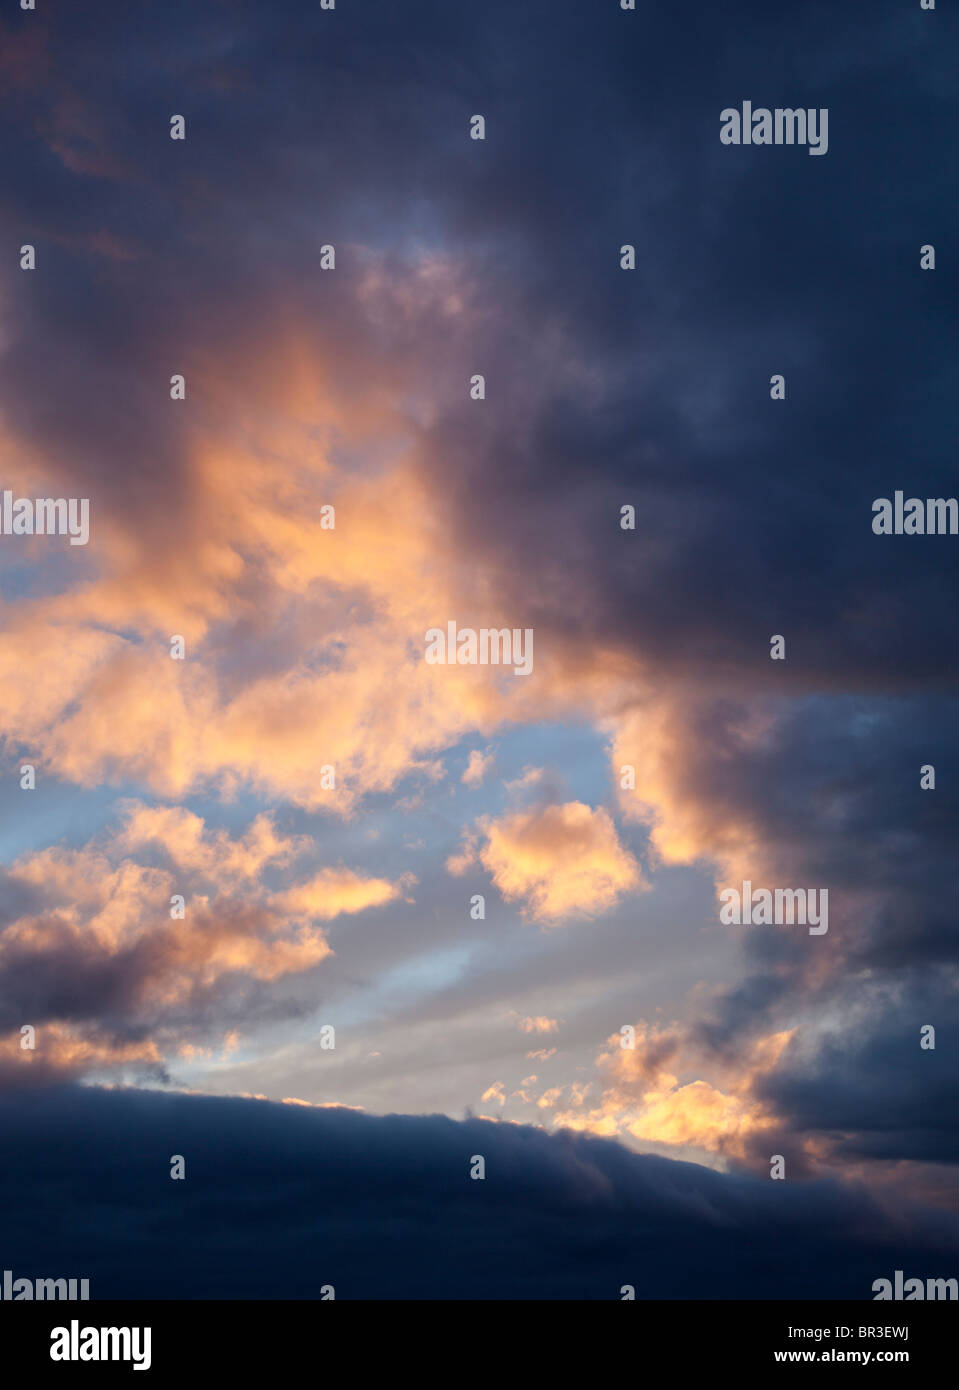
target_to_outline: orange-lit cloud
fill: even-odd
[[[489,750],[485,752],[475,749],[470,752],[467,766],[462,775],[461,779],[464,784],[475,787],[481,785],[486,775],[492,766],[495,760],[493,753]]]
[[[0,1038],[0,1054],[8,1064],[11,1057],[16,1058],[21,1065],[69,1073],[79,1073],[86,1070],[112,1067],[127,1063],[161,1064],[163,1057],[153,1040],[122,1041],[97,1034],[92,1030],[83,1035],[71,1027],[52,1021],[37,1028],[33,1049],[21,1048],[22,1036],[18,1030]]]
[[[215,988],[230,979],[270,982],[314,968],[332,953],[325,936],[312,922],[380,907],[407,892],[412,881],[408,874],[395,881],[367,877],[343,867],[322,869],[282,890],[273,891],[258,877],[265,866],[285,866],[314,846],[308,837],[283,837],[267,816],[258,816],[243,833],[233,838],[183,810],[130,804],[120,827],[77,849],[54,847],[20,856],[7,871],[7,883],[25,899],[25,907],[8,923],[0,939],[0,983],[29,978],[30,988],[18,987],[18,1005],[47,1041],[43,1065],[65,1067],[84,1057],[91,1067],[136,1061],[159,1062],[164,1055],[198,1056],[210,1046],[196,1042],[190,1033],[203,1030]],[[151,1032],[150,1044],[103,1042],[103,1024],[90,1021],[91,1010],[121,1028]],[[170,863],[163,867],[138,862],[135,853],[159,850]],[[224,1056],[238,1048],[239,1034],[230,1028],[221,1041]]]
[[[335,466],[329,444],[337,436],[359,443],[406,429],[395,392],[370,364],[357,399],[331,390],[329,353],[288,318],[267,355],[234,342],[195,346],[191,388],[206,401],[206,414],[176,436],[183,450],[182,474],[134,513],[112,483],[93,495],[94,541],[88,554],[70,556],[75,580],[62,591],[5,605],[0,661],[0,734],[49,773],[86,785],[133,780],[171,799],[205,787],[229,795],[241,786],[347,815],[365,792],[388,790],[404,773],[435,767],[434,751],[534,706],[528,683],[489,668],[427,666],[424,657],[426,630],[452,616],[481,625],[513,624],[492,593],[477,592],[475,576],[445,524],[434,488],[413,459],[403,456],[371,477]],[[0,453],[18,466],[5,468],[5,481],[23,492],[58,485],[61,465],[6,428]],[[459,313],[450,267],[423,267],[427,312]],[[477,754],[466,773],[468,786],[483,774],[489,759]],[[186,638],[186,661],[170,660],[172,635]],[[382,311],[383,302],[362,293],[371,316]],[[262,404],[258,417],[244,403],[246,390]]]
[[[787,1031],[757,1039],[746,1059],[740,1059],[735,1066],[720,1066],[714,1059],[699,1063],[679,1027],[661,1028],[637,1023],[634,1048],[623,1048],[620,1033],[608,1038],[608,1049],[598,1056],[596,1085],[602,1088],[598,1103],[586,1104],[592,1086],[576,1083],[568,1090],[569,1108],[557,1111],[553,1121],[558,1126],[610,1136],[630,1134],[635,1139],[661,1145],[702,1150],[726,1157],[742,1157],[752,1136],[776,1125],[775,1115],[752,1094],[755,1080],[774,1067],[793,1034]],[[720,1085],[698,1077],[683,1081],[681,1071],[709,1064],[720,1073]],[[540,1107],[556,1107],[564,1088],[556,1088],[539,1099]]]
[[[700,860],[711,860],[729,880],[761,871],[766,865],[766,837],[758,805],[750,816],[715,779],[704,796],[697,761],[702,755],[695,728],[703,710],[694,702],[672,692],[668,698],[646,699],[633,711],[620,715],[609,726],[613,734],[611,758],[619,796],[619,809],[625,818],[649,825],[652,850],[667,864],[692,864]],[[775,724],[768,710],[755,708],[723,726],[725,758],[741,757],[771,737]],[[624,768],[632,772],[636,787],[623,789]]]
[[[273,896],[272,903],[275,908],[290,915],[329,920],[339,915],[357,913],[371,907],[379,907],[403,897],[405,892],[417,881],[413,874],[405,874],[395,882],[382,879],[364,878],[350,870],[326,868],[306,882]]]
[[[602,808],[594,810],[580,801],[557,805],[547,805],[479,822],[484,842],[478,848],[468,844],[462,854],[447,861],[451,872],[461,873],[476,859],[492,876],[495,885],[507,901],[522,901],[525,914],[543,923],[556,923],[572,916],[594,916],[611,908],[620,897],[643,886],[637,860],[621,846],[610,814]]]
[[[272,818],[266,813],[257,816],[242,837],[232,839],[224,830],[210,832],[201,817],[181,807],[155,806],[133,803],[122,831],[116,839],[117,847],[132,852],[152,843],[162,847],[177,868],[193,872],[205,880],[226,886],[239,880],[255,880],[268,864],[286,865],[297,855],[308,850],[312,842],[306,837],[287,838],[278,834]]]

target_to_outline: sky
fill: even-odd
[[[825,4],[622,7],[615,0],[339,1],[173,0],[57,5],[0,17],[0,491],[89,500],[90,539],[0,534],[0,1113],[16,1161],[1,1180],[11,1224],[0,1264],[93,1277],[93,1296],[312,1297],[326,1283],[353,1297],[616,1297],[626,1283],[641,1297],[870,1297],[871,1281],[911,1261],[920,1276],[959,1275],[959,956],[952,891],[958,809],[956,537],[875,534],[876,498],[955,496],[957,178],[944,152],[957,115],[956,15],[889,0],[860,13]],[[829,111],[828,149],[724,145],[719,113],[744,102]],[[744,885],[828,893],[828,929],[721,921],[722,893]],[[531,668],[427,661],[428,632],[448,627],[532,632]],[[206,1254],[185,1276],[175,1250],[180,1229],[206,1230]]]

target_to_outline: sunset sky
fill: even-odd
[[[641,1182],[646,1235],[704,1253],[698,1296],[723,1296],[698,1207],[726,1213],[734,1248],[804,1229],[826,1293],[858,1298],[911,1251],[922,1275],[959,1274],[959,956],[953,896],[958,810],[956,537],[874,535],[874,498],[956,495],[955,176],[935,137],[956,120],[956,14],[902,3],[702,6],[621,6],[614,0],[375,0],[82,2],[0,17],[0,491],[90,500],[91,541],[0,535],[0,1113],[24,1156],[56,1131],[38,1166],[48,1181],[85,1171],[127,1129],[156,1134],[157,1199],[170,1203],[169,1154],[226,1188],[273,1126],[281,1153],[336,1150],[345,1172],[366,1162],[388,1210],[412,1146],[468,1199],[471,1154],[506,1155],[514,1202],[559,1183],[586,1239],[594,1209]],[[829,109],[829,153],[722,145],[719,111],[742,103]],[[829,928],[721,925],[719,892],[743,884],[829,891]],[[425,633],[447,626],[533,630],[534,669],[426,663]],[[89,1271],[80,1177],[57,1245],[14,1234],[0,1260]],[[615,1296],[629,1261],[595,1259],[582,1289],[570,1254],[554,1296]],[[116,1249],[93,1274],[152,1293],[159,1278]],[[199,1271],[196,1297],[251,1292],[223,1264]],[[385,1255],[354,1274],[357,1294],[395,1295]],[[768,1280],[761,1262],[736,1291],[775,1298]],[[690,1185],[702,1196],[673,1218],[669,1202]],[[786,1183],[770,1182],[770,1156],[785,1157]],[[414,1296],[445,1296],[424,1273]],[[8,1174],[3,1202],[25,1200]]]

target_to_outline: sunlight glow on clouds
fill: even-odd
[[[594,810],[581,802],[549,805],[509,814],[500,819],[480,820],[474,841],[447,862],[450,872],[460,876],[475,862],[490,873],[496,887],[507,901],[522,901],[524,914],[542,923],[555,924],[571,917],[596,915],[610,908],[623,894],[639,889],[644,883],[636,860],[620,843],[610,814],[603,808]]]

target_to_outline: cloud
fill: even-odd
[[[6,1094],[0,1100],[7,1165],[19,1175],[4,1234],[4,1262],[19,1273],[61,1272],[90,1278],[92,1298],[316,1297],[322,1284],[333,1284],[337,1298],[619,1299],[622,1284],[633,1284],[637,1298],[869,1298],[873,1279],[898,1267],[949,1275],[959,1254],[957,1217],[905,1201],[893,1214],[856,1184],[783,1182],[720,1174],[698,1166],[629,1152],[616,1143],[569,1133],[553,1136],[529,1126],[431,1116],[372,1116],[352,1109],[82,1086]],[[156,1220],[157,1203],[173,1199],[204,1258],[183,1263],[178,1224]],[[185,1157],[186,1177],[175,1193],[160,1156],[176,1151]],[[473,1154],[486,1157],[486,1180],[469,1182]],[[61,1182],[63,1154],[70,1154],[70,1183]],[[264,1197],[263,1171],[270,1171],[269,1200]]]
[[[268,815],[257,816],[242,834],[232,837],[182,808],[150,807],[129,802],[121,823],[78,849],[54,847],[21,855],[7,870],[3,882],[10,903],[0,941],[0,1025],[9,1028],[28,1022],[38,1028],[37,1054],[16,1055],[14,1063],[72,1072],[148,1063],[150,1071],[165,1057],[243,1017],[250,1005],[250,991],[311,970],[332,955],[325,934],[311,923],[380,908],[404,895],[415,880],[406,873],[394,881],[368,877],[344,867],[326,867],[278,891],[263,880],[264,869],[288,869],[296,857],[316,851],[310,837],[281,835]],[[171,916],[171,901],[185,899],[185,916]],[[164,862],[151,864],[136,857],[148,852]],[[228,1051],[236,1044],[236,1030],[227,1030]]]
[[[134,851],[152,844],[160,847],[178,870],[184,870],[220,887],[226,887],[238,880],[254,882],[268,865],[286,865],[313,845],[308,837],[284,837],[278,834],[271,816],[265,813],[256,816],[242,837],[233,839],[223,830],[209,831],[201,817],[182,807],[152,806],[134,802],[129,808],[126,822],[115,843],[120,850]]]
[[[423,658],[422,636],[437,612],[455,610],[455,584],[442,594],[433,575],[444,566],[431,529],[432,505],[411,469],[399,470],[375,484],[339,481],[337,530],[325,532],[293,487],[284,464],[197,459],[189,525],[203,533],[169,574],[170,554],[133,522],[99,547],[103,576],[66,594],[19,602],[0,659],[0,673],[8,689],[0,729],[17,749],[42,749],[42,770],[84,785],[131,778],[164,796],[179,797],[203,787],[229,794],[242,785],[348,816],[363,792],[389,789],[404,774],[433,767],[432,750],[505,715],[511,695],[486,668],[428,667]],[[30,670],[47,663],[56,672],[40,700],[31,690]],[[187,660],[170,660],[172,633],[186,634]],[[328,470],[317,467],[312,486],[322,487]],[[370,555],[392,556],[377,567]]]
[[[545,1033],[557,1031],[560,1021],[543,1016],[531,1016],[520,1019],[519,1025],[524,1033]]]
[[[595,811],[580,801],[549,805],[509,814],[497,820],[488,818],[480,822],[481,846],[466,845],[461,855],[451,857],[447,868],[461,875],[475,859],[491,874],[495,885],[506,901],[523,901],[525,913],[538,921],[553,924],[574,916],[594,916],[611,908],[624,893],[637,890],[643,883],[635,858],[621,846],[610,814],[601,807]]]
[[[501,729],[583,720],[609,734],[613,788],[625,761],[638,773],[616,814],[650,836],[650,870],[699,864],[716,876],[829,887],[831,930],[818,944],[755,932],[730,946],[729,984],[697,1002],[667,1087],[628,1122],[746,1152],[755,1104],[841,1162],[920,1165],[924,1150],[954,1162],[954,1135],[922,1118],[951,1096],[946,1052],[922,1056],[901,1021],[950,1017],[955,1001],[951,881],[957,812],[955,582],[947,546],[878,543],[867,522],[882,477],[932,495],[952,490],[952,327],[902,246],[918,197],[939,202],[943,173],[924,132],[941,126],[950,90],[950,49],[892,10],[863,33],[820,3],[774,20],[717,9],[694,53],[667,10],[652,18],[651,42],[625,62],[617,26],[583,24],[580,6],[556,6],[532,49],[506,44],[478,11],[427,2],[420,15],[430,80],[411,83],[390,58],[410,42],[410,15],[386,12],[303,75],[305,44],[278,50],[267,11],[232,14],[229,33],[196,6],[179,23],[93,0],[42,26],[3,26],[1,104],[11,138],[2,196],[6,223],[33,229],[41,267],[29,276],[8,260],[2,278],[0,441],[7,484],[92,498],[94,538],[84,555],[3,543],[0,735],[5,776],[28,757],[42,778],[178,798],[252,794],[347,818],[408,775],[429,783],[445,748]],[[24,1010],[78,1028],[105,1055],[144,1044],[109,1032],[157,1026],[161,1004],[203,1021],[263,1005],[257,990],[324,959],[325,938],[250,887],[289,869],[298,848],[269,827],[220,843],[181,809],[142,820],[136,845],[35,854],[6,879],[0,1008],[13,1028]],[[608,912],[643,885],[606,812],[573,802],[491,820],[450,859],[452,873],[481,864],[534,921]],[[799,61],[851,132],[823,161],[736,161],[708,135],[722,103],[714,79],[747,89],[759,56],[772,91]],[[421,661],[425,628],[455,615],[462,624],[534,627],[538,661],[529,681]],[[474,70],[515,93],[523,146],[500,142],[479,173],[459,137]],[[142,160],[143,139],[166,102],[171,76],[188,84],[204,140],[187,140],[170,167]],[[912,152],[910,181],[890,190],[886,164],[849,112],[873,113],[872,92],[893,73],[899,94],[895,139]],[[401,879],[333,880],[311,863],[312,904],[399,902]],[[152,915],[185,873],[195,874],[198,939]],[[317,274],[317,220],[303,187],[324,187],[338,273]],[[753,1061],[756,1042],[800,1027],[803,1036],[761,1077]],[[596,215],[573,236],[557,236],[571,186]],[[474,411],[463,390],[478,361],[493,364],[488,402]],[[628,277],[616,264],[624,226],[646,252]],[[790,382],[783,409],[765,399],[771,361]],[[171,360],[187,372],[186,410],[167,397]],[[892,1069],[896,1123],[887,1127],[878,1057]],[[581,116],[557,140],[551,91]],[[919,793],[916,770],[933,757],[941,771],[936,792]],[[770,633],[786,633],[787,662],[768,661]],[[304,36],[320,38],[316,8],[298,7]],[[863,242],[862,206],[888,209]],[[187,661],[169,660],[170,634],[187,636]],[[619,528],[622,503],[637,504],[637,531]],[[810,256],[828,224],[835,256]],[[283,256],[263,255],[281,223]],[[756,1087],[734,1091],[737,1066]]]
[[[484,752],[474,749],[470,752],[468,764],[462,775],[461,781],[468,786],[477,787],[481,785],[485,777],[495,762],[495,757],[491,749]]]
[[[83,1029],[49,1021],[35,1031],[34,1048],[24,1048],[22,1032],[18,1029],[0,1037],[0,1085],[4,1089],[29,1089],[41,1084],[48,1085],[87,1073],[132,1072],[142,1078],[165,1080],[167,1075],[163,1057],[155,1042],[148,1038],[125,1038],[94,1027]]]
[[[272,902],[276,908],[291,915],[328,920],[342,914],[354,914],[372,907],[381,907],[401,897],[417,881],[414,875],[407,873],[395,882],[379,879],[364,878],[349,869],[323,869],[311,879],[273,897]]]
[[[645,1142],[704,1151],[727,1158],[743,1159],[760,1149],[754,1141],[779,1125],[774,1111],[761,1098],[760,1089],[792,1038],[788,1031],[756,1041],[749,1057],[737,1056],[735,1066],[723,1065],[699,1047],[681,1026],[659,1027],[641,1021],[634,1026],[633,1047],[623,1047],[623,1035],[614,1033],[597,1059],[595,1082],[570,1086],[568,1108],[557,1111],[554,1124],[607,1136],[628,1135]],[[557,1088],[540,1099],[539,1105],[555,1108],[566,1088]],[[724,1089],[696,1074],[702,1067],[712,1071]],[[587,1097],[599,1088],[599,1103],[589,1104]]]
[[[562,1094],[562,1087],[556,1087],[543,1092],[536,1102],[539,1108],[554,1108]]]

